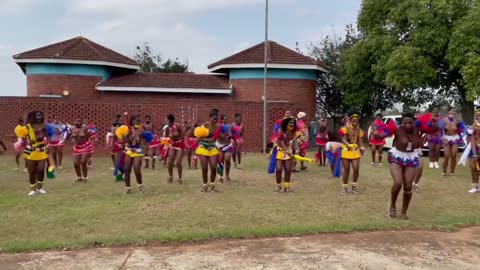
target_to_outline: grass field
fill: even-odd
[[[451,230],[459,226],[480,224],[480,194],[467,194],[470,184],[468,169],[462,167],[458,169],[456,177],[440,178],[440,171],[426,168],[421,184],[422,193],[414,195],[409,213],[410,221],[393,220],[386,217],[391,183],[388,167],[372,169],[368,158],[363,159],[359,183],[360,195],[339,195],[341,185],[339,180],[329,179],[329,170],[311,165],[308,170],[293,176],[293,194],[274,193],[274,177],[266,173],[267,157],[258,155],[246,155],[242,170],[232,170],[232,182],[218,185],[218,193],[201,193],[200,170],[186,170],[184,185],[166,183],[167,169],[143,170],[146,193],[140,195],[135,188],[130,196],[123,194],[124,184],[114,181],[109,158],[96,158],[90,173],[89,183],[73,183],[74,173],[71,158],[66,158],[64,171],[56,172],[57,178],[53,180],[45,180],[46,195],[25,196],[28,191],[27,175],[22,172],[12,171],[13,157],[4,155],[0,159],[0,247],[3,252],[89,247],[99,245],[144,244],[151,241],[161,242],[178,241],[201,241],[209,239],[296,235],[326,232],[342,232],[412,228]]]

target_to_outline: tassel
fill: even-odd
[[[471,153],[472,149],[471,143],[470,142],[464,150],[462,155],[457,164],[460,165],[466,166],[468,159],[469,154]]]
[[[116,165],[114,170],[113,175],[114,176],[118,177],[118,175],[122,175],[123,169],[123,165],[125,157],[125,152],[122,152],[120,155],[119,159]]]
[[[224,170],[224,166],[223,162],[219,161],[218,160],[217,173],[220,175],[222,175]]]
[[[296,154],[295,156],[294,154],[294,159],[299,162],[306,161],[304,162],[313,163],[316,162],[312,159],[300,156],[301,155]]]
[[[47,158],[46,162],[47,164],[47,172],[46,174],[48,179],[54,179],[55,177],[54,168],[50,163],[49,159]]]
[[[275,173],[276,165],[276,159],[278,152],[278,148],[276,147],[274,147],[272,151],[272,153],[270,157],[270,160],[268,169],[268,173],[271,174]]]

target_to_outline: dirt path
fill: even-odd
[[[0,254],[0,269],[73,269],[77,270],[82,269],[403,269],[479,269],[480,261],[480,238],[480,226],[461,230],[455,233],[447,233],[423,231],[383,232],[340,234],[331,234],[301,237],[222,241],[218,241],[195,245],[173,245],[133,247],[102,248],[74,251],[61,251],[15,254]]]

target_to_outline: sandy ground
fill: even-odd
[[[0,253],[0,270],[13,269],[180,269],[456,269],[480,269],[480,241],[479,237],[480,227],[465,229],[452,233],[422,231],[378,232],[342,234],[329,234],[289,238],[254,239],[246,240],[216,241],[203,244],[151,245],[140,247],[125,247],[103,248],[69,251],[56,251],[12,254]]]

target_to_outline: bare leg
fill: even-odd
[[[148,145],[141,147],[143,148],[142,151],[144,153],[145,165],[145,169],[148,169],[149,167],[149,157],[150,157],[149,153],[149,149]]]
[[[178,181],[181,183],[183,182],[182,178],[183,168],[182,163],[184,154],[184,150],[180,149],[181,150],[176,150],[177,153],[176,154],[175,164],[177,168],[178,176],[179,177]]]
[[[141,169],[142,169],[142,162],[143,158],[141,157],[137,157],[133,159],[133,168],[135,175],[139,191],[142,192],[144,191]]]
[[[277,192],[281,191],[282,185],[282,176],[284,165],[284,161],[282,160],[276,160],[276,182],[277,186],[276,191]]]
[[[436,144],[435,147],[435,160],[433,161],[438,162],[439,160],[441,151],[442,145],[440,144]]]
[[[382,145],[378,145],[377,148],[378,160],[378,164],[381,165],[382,161],[383,151],[383,147]]]
[[[129,155],[125,155],[124,166],[125,177],[124,178],[126,190],[126,193],[130,193],[131,185],[131,173],[133,164],[133,160],[132,159]]]
[[[40,189],[43,189],[43,185],[45,173],[46,165],[46,160],[40,160],[42,161],[37,161],[36,164],[35,174],[36,176],[37,188],[41,191]]]
[[[63,161],[63,145],[61,145],[57,147],[58,151],[57,156],[58,154],[58,164],[60,168],[61,169],[62,169]]]
[[[57,168],[58,166],[58,156],[57,151],[58,153],[58,147],[53,147],[51,148],[53,155],[54,166]]]
[[[91,157],[93,155],[89,154],[83,154],[85,155],[81,155],[81,166],[83,178],[83,182],[87,182],[88,178],[88,161]]]
[[[19,160],[22,153],[20,151],[16,153],[15,160],[17,167],[18,170],[20,163],[19,165]]]
[[[219,155],[218,157],[219,159],[224,165],[225,166],[225,153],[220,150],[219,151]],[[220,178],[220,182],[223,183],[223,178],[224,172],[222,171],[220,171],[219,176]],[[225,169],[225,167],[223,168]]]
[[[74,155],[74,167],[77,177],[77,181],[81,181],[82,176],[81,169],[81,162],[82,156],[80,155]]]
[[[450,159],[451,147],[449,144],[445,144],[444,147],[444,155],[443,170],[443,175],[445,175],[446,177],[447,173],[448,163]]]
[[[479,186],[478,187],[479,179],[479,175],[477,167],[478,163],[478,159],[472,158],[469,160],[471,172],[472,188],[469,192],[473,193],[478,192]]]
[[[217,162],[218,156],[211,156],[213,157],[209,157],[210,175],[210,190],[213,191],[215,190],[215,183],[217,167]]]
[[[376,165],[375,164],[376,147],[376,146],[377,145],[371,145],[371,152],[372,166]]]
[[[291,163],[294,161],[290,160],[285,160],[285,168],[284,166],[285,172],[285,177],[284,182],[285,192],[290,192],[290,184],[292,171],[291,168],[292,168]]]
[[[349,180],[350,164],[350,160],[346,159],[342,159],[343,175],[343,183],[344,185],[348,185]]]
[[[155,148],[151,148],[151,153],[152,161],[151,159],[152,165],[152,169],[155,169],[155,164],[156,160],[155,158],[157,155],[157,151],[158,147],[153,147]]]
[[[360,159],[356,159],[351,161],[353,171],[352,188],[352,193],[358,195],[359,193],[357,186],[359,175]]]
[[[204,156],[197,156],[199,157],[202,173],[202,179],[203,183],[204,191],[206,191],[208,187],[208,157]]]
[[[456,144],[451,146],[451,157],[450,155],[451,161],[451,172],[452,176],[454,174],[456,169],[457,161],[458,145],[457,146]]]
[[[27,160],[27,167],[29,175],[30,189],[31,193],[29,193],[29,195],[33,195],[37,189],[36,175],[36,171],[37,165],[35,161]]]
[[[228,153],[224,153],[224,160],[225,172],[226,180],[228,181],[232,180],[230,179],[231,161],[232,153],[226,152]]]
[[[188,168],[191,169],[192,167],[192,152],[193,152],[192,148],[187,148],[187,158]]]
[[[406,219],[404,220],[408,219],[408,218],[406,214],[412,197],[412,186],[415,176],[416,169],[411,167],[409,167],[404,169],[404,179],[403,186],[404,190],[403,195],[403,204],[401,214],[401,218]]]
[[[391,200],[389,212],[390,217],[395,218],[397,217],[396,210],[396,202],[398,198],[399,193],[403,185],[404,181],[404,172],[402,167],[397,164],[391,162],[390,166],[390,170],[393,181],[393,184],[391,190]]]
[[[173,182],[173,168],[176,154],[176,150],[175,149],[171,147],[168,151],[168,162],[167,160],[168,168],[168,176],[169,174],[168,182],[171,183]]]
[[[437,161],[435,158],[436,158],[436,144],[432,143],[430,143],[428,144],[429,150],[429,160],[431,163]]]

